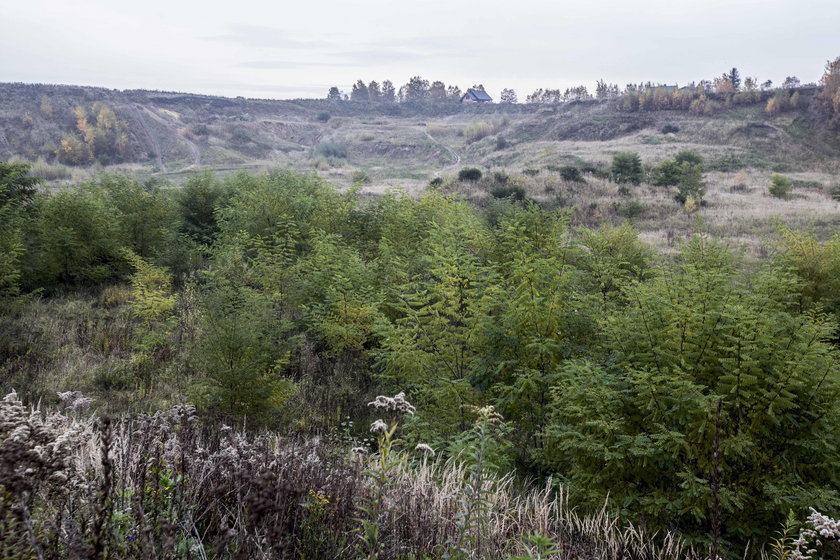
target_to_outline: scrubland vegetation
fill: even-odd
[[[516,91],[505,89],[498,105],[459,106],[461,89],[416,76],[403,86],[358,80],[347,99],[334,87],[326,99],[276,102],[163,93],[7,85],[0,111],[0,153],[19,159],[0,165],[0,396],[0,505],[0,555],[4,558],[360,558],[374,559],[697,558],[836,557],[840,506],[840,233],[837,124],[840,113],[840,62],[834,60],[817,87],[789,77],[779,89],[733,70],[716,79],[681,88],[649,84],[537,90],[518,105]]]
[[[520,176],[465,170],[416,198],[393,192],[375,199],[336,189],[315,175],[280,171],[219,178],[203,173],[176,190],[126,176],[108,175],[57,192],[40,192],[25,163],[1,164],[0,387],[5,395],[0,423],[0,480],[4,557],[167,557],[527,558],[741,556],[795,557],[793,540],[812,508],[832,515],[839,510],[840,366],[836,345],[840,287],[840,241],[777,225],[764,258],[741,254],[697,225],[695,233],[665,254],[649,246],[632,226],[595,219],[588,227],[571,206],[531,199],[535,183],[551,178],[564,188],[635,189],[636,158],[623,153],[610,166],[535,168]],[[655,172],[676,209],[679,183],[704,161],[683,152]]]

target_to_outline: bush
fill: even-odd
[[[342,143],[334,141],[326,141],[318,144],[314,150],[317,155],[327,158],[331,158],[342,159],[347,157],[347,147]]]
[[[544,432],[544,464],[554,472],[563,472],[580,506],[601,507],[607,498],[627,516],[658,526],[679,526],[682,534],[703,538],[708,532],[714,506],[714,489],[709,483],[712,471],[718,468],[722,542],[743,544],[769,538],[767,527],[777,527],[790,510],[805,511],[819,501],[834,509],[840,501],[836,475],[838,433],[832,428],[840,403],[830,388],[840,385],[832,344],[833,323],[809,314],[796,315],[786,311],[788,294],[777,288],[792,279],[773,269],[749,281],[739,279],[730,254],[706,238],[696,237],[666,273],[651,281],[630,286],[627,294],[635,304],[624,307],[607,327],[610,340],[620,341],[621,356],[596,362],[570,362],[559,373],[554,387],[551,420]],[[717,467],[712,459],[717,451],[721,457]],[[807,473],[807,484],[798,473]]]
[[[330,113],[326,112],[319,112],[316,116],[316,121],[324,123],[329,121],[331,117]]]
[[[607,169],[598,165],[590,163],[588,163],[581,166],[581,170],[583,173],[591,175],[597,178],[606,179],[610,179],[610,171]]]
[[[443,179],[440,177],[434,177],[429,183],[429,187],[435,189],[441,187],[443,184]]]
[[[525,168],[527,169],[523,169],[522,173],[528,176],[533,177],[539,174],[540,170],[539,169],[531,168]]]
[[[572,182],[585,182],[580,170],[574,166],[564,166],[559,169],[560,176],[565,180]]]
[[[681,174],[681,165],[675,160],[670,159],[668,160],[664,160],[655,166],[652,171],[651,178],[651,184],[658,186],[673,186],[678,184]]]
[[[784,199],[788,197],[792,190],[789,179],[787,177],[777,174],[771,175],[771,183],[768,189],[770,195],[776,198]]]
[[[696,204],[701,204],[705,193],[703,177],[703,170],[701,165],[686,162],[680,165],[680,176],[677,185],[678,192],[674,199],[683,205],[690,199]]]
[[[508,144],[506,139],[502,135],[498,135],[496,138],[496,150],[502,150],[506,148]]]
[[[687,163],[698,165],[703,165],[704,161],[702,157],[697,152],[690,150],[683,150],[678,153],[674,158],[676,162],[680,164]]]
[[[246,127],[241,125],[237,125],[232,128],[231,133],[231,140],[238,144],[246,144],[252,141],[249,131]]]
[[[676,133],[680,131],[680,128],[674,125],[670,124],[667,124],[662,127],[661,132],[663,134]]]
[[[474,182],[480,180],[482,176],[481,170],[474,168],[464,168],[459,171],[458,176],[458,180],[463,181],[470,181]]]
[[[613,203],[613,209],[616,213],[618,215],[629,220],[633,220],[643,215],[646,210],[645,204],[637,199],[632,199],[622,203],[617,202]]]
[[[710,170],[715,170],[725,172],[730,172],[744,169],[746,166],[744,162],[736,156],[731,154],[728,154],[715,161],[711,162],[710,167],[709,165]]]
[[[637,152],[627,151],[629,152],[621,152],[614,155],[611,170],[614,182],[623,183],[640,184],[642,180],[643,175],[641,158]]]
[[[524,201],[526,198],[526,191],[522,186],[516,185],[501,185],[491,189],[490,193],[494,198],[501,199],[505,199],[509,198],[518,201]]]

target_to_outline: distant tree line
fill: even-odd
[[[787,76],[781,86],[775,89],[772,80],[761,82],[755,77],[742,77],[739,69],[734,67],[713,80],[703,80],[682,86],[651,83],[628,84],[620,95],[614,96],[617,101],[619,109],[629,112],[676,109],[698,114],[710,115],[732,106],[754,104],[768,98],[766,110],[770,114],[777,114],[783,111],[797,108],[800,104],[800,95],[797,89],[801,87],[816,87],[815,83],[802,85],[796,76]]]
[[[384,80],[380,85],[377,81],[372,81],[366,84],[364,80],[360,79],[355,82],[349,94],[343,92],[336,86],[329,87],[327,99],[333,101],[348,101],[382,103],[411,102],[446,103],[456,103],[460,101],[464,93],[458,85],[447,85],[441,80],[430,81],[418,75],[413,77],[405,84],[396,89],[392,81]],[[501,91],[500,102],[505,103],[516,103],[518,98],[514,89],[506,88]],[[483,84],[475,84],[469,89],[486,91]]]

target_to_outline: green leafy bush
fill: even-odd
[[[482,175],[481,169],[476,168],[464,168],[459,171],[458,176],[458,180],[462,181],[466,181],[475,182],[481,179]]]
[[[792,190],[789,179],[783,175],[777,174],[771,175],[771,182],[768,191],[771,196],[782,199],[788,198]]]
[[[789,292],[796,282],[778,270],[768,270],[748,282],[739,278],[731,255],[721,246],[696,236],[662,277],[629,288],[627,296],[634,304],[619,311],[607,328],[604,349],[615,348],[600,360],[567,361],[554,387],[550,421],[544,432],[543,464],[553,472],[562,473],[580,502],[597,508],[607,498],[626,515],[658,524],[678,524],[683,533],[705,540],[717,498],[724,542],[743,544],[763,539],[763,527],[776,527],[791,509],[806,512],[808,507],[834,509],[840,505],[835,458],[840,436],[832,427],[840,411],[834,391],[840,389],[840,372],[830,340],[836,324],[822,315],[794,315],[787,310]],[[715,453],[719,453],[719,491],[711,483],[716,471]]]
[[[567,181],[573,182],[577,182],[581,183],[585,181],[581,173],[580,169],[574,166],[564,166],[559,168],[559,173],[562,178]]]
[[[678,184],[682,173],[681,165],[677,161],[672,159],[668,159],[661,162],[654,167],[651,174],[651,184],[658,186],[674,186]]]
[[[495,198],[500,199],[511,198],[517,201],[522,201],[526,199],[527,195],[525,189],[519,185],[501,185],[494,187],[490,190],[490,194]]]
[[[640,184],[643,177],[643,173],[641,159],[638,152],[621,152],[614,155],[611,170],[613,180],[618,183],[623,183]]]

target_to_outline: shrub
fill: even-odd
[[[687,163],[698,165],[703,165],[704,161],[702,157],[697,152],[690,150],[683,150],[678,153],[675,157],[675,161],[680,164]]]
[[[784,199],[788,197],[792,190],[789,179],[787,177],[777,174],[771,175],[771,183],[768,189],[770,195],[776,198]]]
[[[491,189],[490,193],[494,198],[501,199],[505,199],[510,198],[516,201],[522,201],[526,199],[526,192],[524,188],[518,185],[500,185]]]
[[[629,152],[621,152],[614,155],[611,169],[613,180],[618,183],[626,183],[637,184],[641,183],[643,175],[641,158],[637,152],[627,151]]]
[[[496,150],[502,150],[506,148],[508,144],[506,139],[502,135],[498,135],[496,138]]]
[[[680,131],[680,128],[674,125],[670,124],[665,124],[661,129],[661,133],[663,134],[676,133]]]
[[[559,169],[560,176],[565,180],[572,182],[585,182],[580,170],[574,166],[564,166]]]
[[[252,141],[250,134],[247,128],[241,125],[237,125],[232,128],[231,133],[231,140],[236,143],[240,144],[244,144],[248,143]]]
[[[347,157],[347,149],[344,143],[334,141],[325,141],[316,145],[314,150],[317,155],[327,158],[331,158],[342,159]]]
[[[613,203],[613,209],[616,213],[618,215],[629,220],[633,220],[643,215],[646,210],[645,204],[637,199],[632,199],[622,203],[617,202]]]
[[[470,181],[474,182],[480,180],[482,176],[482,172],[477,168],[464,168],[459,171],[458,176],[458,180],[463,181]]]
[[[647,282],[629,286],[627,292],[634,305],[625,307],[607,328],[607,340],[621,348],[619,355],[596,363],[571,361],[558,374],[544,448],[545,464],[554,472],[563,472],[581,504],[600,508],[607,498],[627,515],[656,524],[679,526],[684,535],[707,537],[713,511],[719,511],[723,542],[743,544],[770,537],[765,530],[780,523],[791,509],[805,511],[809,506],[835,508],[840,501],[836,479],[837,433],[832,427],[840,402],[829,387],[840,387],[840,377],[832,349],[833,323],[815,315],[796,315],[787,311],[788,294],[778,288],[793,280],[786,273],[769,269],[750,281],[739,279],[730,254],[718,245],[698,235],[664,275]],[[717,470],[720,502],[715,506],[715,487],[709,483]],[[805,485],[799,473],[808,473]]]
[[[598,178],[605,179],[610,179],[610,171],[607,169],[596,164],[588,163],[581,166],[581,170],[583,173],[591,175]]]
[[[539,169],[531,168],[525,168],[527,169],[523,169],[522,173],[528,176],[533,177],[539,174],[540,170]]]
[[[668,159],[661,162],[654,167],[651,174],[651,184],[658,186],[673,186],[678,184],[681,174],[681,166],[676,160]]]
[[[677,186],[678,192],[674,199],[684,205],[690,198],[693,202],[695,210],[697,205],[702,204],[703,197],[705,193],[704,186],[702,166],[698,164],[694,164],[686,162],[680,165],[680,174]]]
[[[429,183],[429,187],[432,188],[438,188],[442,186],[443,184],[443,179],[440,177],[434,177]]]
[[[196,124],[191,128],[193,135],[204,136],[208,135],[209,131],[208,127],[204,124]]]
[[[715,161],[711,162],[709,168],[712,170],[716,170],[724,172],[729,172],[741,170],[746,166],[743,161],[736,156],[731,154],[728,154]]]
[[[375,137],[373,133],[369,132],[363,132],[360,136],[360,140],[365,142],[372,141]]]
[[[319,112],[316,116],[316,121],[324,123],[329,121],[331,117],[330,113],[322,111],[323,112]]]

